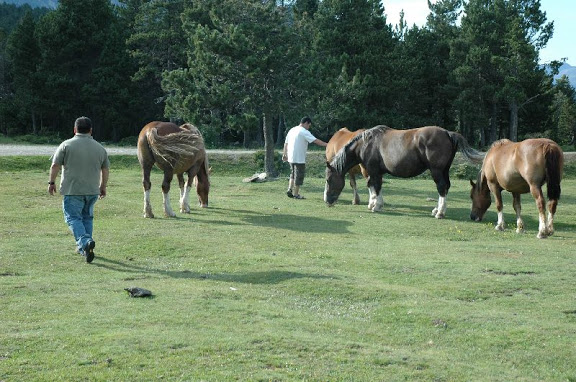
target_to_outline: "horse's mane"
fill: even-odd
[[[195,155],[200,151],[205,151],[204,141],[201,132],[194,126],[186,123],[183,130],[163,136],[158,135],[157,128],[149,129],[147,136],[149,145],[155,157],[161,158],[172,167],[174,168],[180,156],[190,157]]]
[[[363,145],[366,142],[374,139],[380,136],[386,130],[390,129],[390,127],[382,125],[378,125],[370,129],[368,129],[357,135],[353,138],[336,153],[332,160],[330,164],[337,172],[342,173],[347,163],[347,153],[351,152],[354,146],[361,143],[357,143],[361,140]]]
[[[499,146],[513,142],[511,140],[504,138],[499,140],[498,140],[492,143],[490,147],[491,148]]]

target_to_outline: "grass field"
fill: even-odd
[[[152,202],[157,219],[143,219],[141,180],[134,158],[113,157],[108,197],[97,203],[95,224],[96,258],[91,265],[74,253],[73,239],[62,218],[61,197],[47,194],[48,158],[2,157],[0,167],[19,170],[0,173],[0,381],[552,381],[576,381],[576,180],[569,177],[562,182],[563,192],[555,222],[556,234],[545,240],[536,239],[538,218],[532,198],[524,195],[523,214],[528,233],[516,235],[510,195],[505,195],[505,216],[510,229],[499,233],[493,229],[497,214],[492,206],[483,223],[470,222],[469,181],[452,179],[446,219],[437,220],[429,216],[437,197],[433,182],[425,177],[409,180],[388,178],[384,186],[385,211],[373,214],[366,209],[368,191],[362,186],[362,206],[351,205],[352,194],[347,186],[337,206],[328,209],[322,201],[323,181],[318,168],[311,168],[302,191],[307,200],[293,200],[285,197],[286,179],[261,184],[241,182],[258,169],[247,161],[214,160],[210,207],[173,218],[162,218],[159,172],[154,172]],[[154,298],[129,298],[123,287],[140,286],[153,291]]]

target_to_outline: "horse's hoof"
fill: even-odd
[[[545,239],[549,237],[547,236],[549,235],[545,234],[539,232],[537,236],[537,238],[541,239]]]
[[[142,216],[144,216],[144,218],[154,218],[154,215],[150,213],[146,213]]]
[[[516,233],[519,234],[524,234],[525,232],[525,230],[523,229],[516,229]]]
[[[438,209],[436,208],[434,208],[431,213],[431,214],[433,217],[437,217]]]
[[[495,227],[495,230],[499,231],[503,231],[505,230],[503,226],[498,225],[498,226]]]
[[[438,213],[440,214],[436,214],[435,217],[437,219],[442,219],[446,216],[442,213]]]

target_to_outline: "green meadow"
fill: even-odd
[[[261,183],[245,183],[241,180],[260,170],[258,160],[223,156],[212,158],[210,206],[171,218],[162,217],[159,171],[152,173],[154,219],[142,218],[143,200],[140,172],[135,156],[113,156],[108,196],[96,204],[95,220],[96,257],[92,265],[76,254],[73,239],[63,220],[60,197],[47,194],[48,157],[0,157],[0,381],[508,381],[576,381],[576,178],[569,166],[555,221],[555,234],[546,240],[537,240],[538,213],[530,195],[522,197],[526,234],[515,234],[511,196],[505,193],[504,208],[508,230],[495,232],[496,211],[492,205],[482,223],[471,222],[468,175],[472,169],[454,165],[446,219],[438,220],[430,216],[438,194],[429,175],[411,179],[385,178],[383,213],[372,213],[367,210],[368,191],[360,180],[362,206],[351,205],[352,193],[347,185],[337,205],[329,209],[323,201],[322,158],[311,162],[302,192],[306,200],[287,199],[285,167],[278,180]],[[153,291],[153,298],[130,298],[123,288],[139,286]],[[173,182],[172,205],[177,207],[177,182]]]

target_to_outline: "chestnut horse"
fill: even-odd
[[[154,164],[164,172],[164,176],[162,184],[164,214],[168,217],[176,216],[171,207],[169,198],[170,184],[175,173],[177,176],[180,189],[180,213],[190,213],[189,196],[192,185],[195,179],[197,193],[201,207],[208,207],[208,195],[210,186],[208,161],[202,135],[196,127],[190,124],[185,124],[178,127],[175,123],[155,121],[147,124],[141,131],[138,138],[137,153],[142,170],[144,193],[144,217],[154,218],[150,202],[150,190],[151,186],[150,173]],[[184,182],[184,173],[188,173],[188,180]]]
[[[368,176],[368,185],[371,191],[370,202],[368,208],[374,212],[381,211],[383,204],[381,193],[382,183],[382,178],[384,174],[405,178],[417,176],[429,168],[439,194],[438,205],[432,210],[432,215],[437,218],[444,218],[446,209],[446,196],[450,187],[449,170],[457,151],[460,150],[469,161],[480,163],[483,158],[483,153],[474,150],[462,135],[436,126],[430,126],[406,130],[398,130],[385,126],[380,125],[365,131],[354,138],[336,153],[331,162],[327,162],[324,200],[330,207],[336,202],[344,186],[344,175],[351,168],[361,163],[364,167]]]
[[[329,163],[339,150],[347,143],[358,134],[362,133],[366,129],[360,129],[353,132],[350,131],[346,128],[342,128],[333,135],[327,144],[326,149],[326,159]],[[348,172],[350,185],[353,190],[353,199],[352,203],[356,205],[360,204],[360,200],[357,188],[356,176],[361,173],[366,177],[368,175],[364,175],[364,170],[360,164],[351,168]]]
[[[554,233],[553,221],[561,191],[560,185],[562,176],[564,159],[562,150],[553,140],[541,138],[539,139],[529,139],[516,143],[506,139],[496,141],[487,153],[475,184],[471,179],[470,182],[472,188],[470,196],[472,200],[471,219],[480,222],[491,203],[490,191],[495,196],[498,219],[495,229],[502,231],[505,226],[502,208],[502,189],[511,192],[513,197],[513,207],[516,213],[517,223],[516,233],[524,232],[524,224],[521,218],[521,194],[530,192],[535,200],[539,213],[539,221],[538,238],[546,238]],[[547,182],[548,210],[548,219],[546,219],[545,199],[541,187]]]

